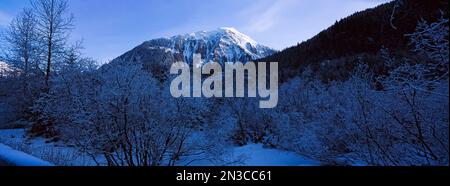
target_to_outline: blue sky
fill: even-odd
[[[147,40],[204,30],[210,30],[220,27],[233,27],[261,43],[277,49],[281,49],[291,46],[308,39],[330,26],[336,21],[358,11],[374,7],[390,0],[69,0],[70,8],[76,19],[76,28],[72,33],[73,40],[83,39],[85,48],[85,55],[92,57],[103,63],[118,56]],[[0,28],[4,28],[13,17],[24,7],[29,7],[29,0],[0,0]]]

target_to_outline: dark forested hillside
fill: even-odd
[[[377,59],[376,54],[383,48],[387,48],[393,53],[397,55],[404,55],[408,50],[408,39],[407,34],[413,33],[419,20],[422,19],[432,22],[441,16],[448,17],[448,1],[444,0],[397,0],[374,8],[359,12],[337,22],[329,28],[323,31],[311,39],[307,41],[260,60],[261,61],[276,61],[280,62],[280,71],[281,81],[284,81],[299,74],[308,65],[316,72],[320,71],[324,80],[331,80],[341,78],[350,71],[352,70],[354,65],[361,56],[371,63],[370,67],[377,66]],[[380,66],[374,70],[380,72]]]

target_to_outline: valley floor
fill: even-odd
[[[5,148],[0,148],[0,154],[9,154],[9,156],[18,156],[17,153],[7,153],[6,150],[14,152],[19,152],[11,149],[16,149],[24,152],[36,157],[52,163],[56,165],[69,166],[92,166],[96,165],[88,155],[80,152],[75,147],[68,147],[59,143],[49,142],[42,138],[27,138],[23,129],[6,129],[4,130],[0,130],[0,146],[2,143]],[[320,163],[298,155],[292,152],[282,151],[283,150],[265,148],[262,144],[251,144],[241,147],[229,147],[230,154],[225,155],[230,157],[225,157],[228,159],[239,159],[239,162],[232,162],[227,165],[258,166],[318,166]],[[188,157],[184,162],[192,162],[185,165],[194,166],[208,166],[212,165],[210,161],[200,159],[196,160]],[[18,162],[17,165],[24,165],[24,162]],[[20,157],[9,157],[12,159],[20,159]],[[27,156],[22,153],[18,154],[22,156]],[[183,165],[182,161],[179,165]],[[0,159],[0,166],[2,165]]]
[[[262,144],[251,144],[241,147],[234,147],[235,154],[242,154],[247,156],[248,158],[244,160],[244,164],[248,166],[316,166],[320,165],[320,163],[298,155],[292,152],[284,151],[276,149],[272,149],[264,148]]]

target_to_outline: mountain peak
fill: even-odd
[[[240,32],[236,29],[232,27],[221,27],[219,28],[214,30],[206,31],[202,31],[196,32],[186,35],[187,40],[188,39],[196,39],[213,40],[219,38],[224,40],[228,40],[233,43],[237,44],[243,48],[248,48],[245,46],[249,44],[253,47],[255,47],[259,44],[257,42],[248,36]]]
[[[192,60],[193,54],[201,54],[204,61],[213,61],[223,63],[228,61],[233,62],[246,62],[262,58],[277,52],[275,50],[269,47],[259,44],[248,36],[231,27],[221,27],[214,30],[193,32],[189,34],[179,35],[168,38],[163,38],[151,40],[143,43],[139,48],[147,50],[162,50],[173,53],[176,59],[185,61],[191,64]]]

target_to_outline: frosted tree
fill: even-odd
[[[440,17],[438,21],[433,23],[429,23],[423,19],[418,22],[415,33],[407,35],[410,38],[411,42],[410,42],[413,47],[413,51],[417,53],[425,56],[433,61],[436,69],[439,65],[443,65],[440,67],[448,71],[449,53],[449,27],[448,18]]]
[[[37,32],[41,39],[40,43],[40,47],[45,48],[44,52],[43,54],[46,62],[45,67],[45,83],[47,90],[49,87],[49,79],[51,75],[52,71],[53,65],[57,60],[56,59],[62,52],[66,43],[71,30],[73,29],[73,15],[68,14],[69,9],[68,8],[67,0],[32,0],[32,5],[35,12],[35,16],[37,23],[37,27],[36,25]]]
[[[31,9],[24,9],[11,23],[8,29],[6,30],[4,40],[6,49],[3,58],[15,69],[17,69],[18,74],[17,79],[10,79],[8,85],[9,89],[8,92],[14,91],[14,93],[8,94],[9,97],[17,100],[13,105],[18,108],[18,112],[21,118],[27,117],[27,112],[32,103],[42,87],[41,81],[37,80],[43,77],[41,76],[40,63],[39,36],[37,33],[35,15]]]
[[[35,15],[31,9],[25,9],[11,22],[10,26],[5,35],[5,39],[9,49],[6,54],[5,58],[12,63],[15,67],[20,68],[26,77],[31,71],[37,72],[33,70],[39,70],[39,57],[38,59],[39,52],[37,44],[38,40],[38,35],[37,35]]]
[[[386,119],[392,121],[390,128],[391,136],[400,139],[407,139],[403,141],[396,140],[396,143],[403,144],[394,151],[390,152],[399,164],[448,164],[448,122],[442,122],[448,119],[448,19],[441,18],[437,22],[429,24],[423,20],[419,21],[417,28],[415,33],[408,35],[411,39],[411,44],[413,47],[413,52],[422,56],[423,61],[413,63],[410,59],[402,59],[401,65],[390,72],[390,74],[382,79],[386,92],[383,97],[373,102],[387,115]]]
[[[93,82],[99,82],[93,87],[94,91],[79,91],[66,106],[66,110],[72,110],[71,113],[61,113],[61,115],[69,115],[68,125],[60,125],[59,129],[64,131],[65,138],[90,155],[100,164],[97,159],[100,154],[105,160],[107,165],[116,166],[144,166],[175,165],[180,159],[193,153],[187,141],[202,119],[200,111],[204,105],[195,105],[199,103],[187,100],[177,100],[171,97],[169,91],[165,90],[158,80],[154,78],[139,65],[131,64],[119,69],[113,68],[101,72],[101,76],[96,77]],[[83,94],[86,92],[91,92],[91,94]],[[77,103],[82,100],[82,104]]]

